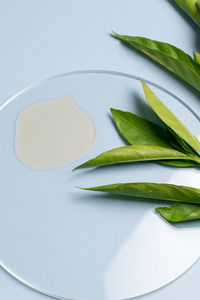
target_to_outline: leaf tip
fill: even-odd
[[[112,35],[115,37],[120,39],[121,37],[121,35],[120,35],[113,30],[112,31]]]
[[[146,83],[142,80],[140,80],[141,83],[144,90],[146,87],[148,87]]]
[[[155,208],[155,211],[160,214],[161,208],[163,207],[159,207]]]
[[[83,190],[86,189],[79,186],[75,186],[75,188]]]
[[[76,187],[77,189],[84,190],[90,190],[92,188],[88,188],[77,186]]]
[[[81,165],[78,166],[73,169],[72,170],[73,173],[75,171],[81,169]]]
[[[110,108],[110,111],[113,116],[114,116],[114,115],[117,110],[118,109],[112,108]]]

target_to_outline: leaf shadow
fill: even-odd
[[[88,191],[86,189],[85,193],[86,192],[81,198],[77,198],[76,201],[81,202],[87,202],[93,205],[105,205],[105,201],[108,206],[112,206],[112,205],[117,202],[122,202],[119,204],[124,205],[130,205],[130,209],[134,209],[134,207],[139,206],[140,206],[141,210],[146,208],[147,209],[151,208],[159,218],[160,218],[167,224],[178,230],[191,229],[200,228],[200,220],[192,220],[184,222],[184,221],[176,223],[166,221],[159,213],[155,212],[155,208],[159,206],[164,206],[168,205],[169,206],[177,202],[166,201],[168,200],[151,199],[134,197],[130,196],[126,196],[114,194],[106,193],[98,194],[98,192]]]
[[[188,229],[195,229],[195,228],[199,229],[200,227],[200,220],[187,220],[189,221],[184,221],[177,223],[170,223],[173,227],[179,230]]]
[[[148,103],[144,102],[144,98],[140,96],[137,92],[133,91],[131,96],[134,101],[134,109],[136,105],[136,107],[138,114],[142,117],[143,117],[148,120],[155,123],[160,126],[164,128],[163,123],[159,118],[157,115],[152,109]]]

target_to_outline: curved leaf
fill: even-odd
[[[99,166],[108,165],[119,163],[132,162],[146,161],[169,160],[180,160],[178,159],[185,160],[190,160],[198,162],[196,157],[187,155],[183,153],[173,149],[156,146],[140,145],[134,145],[132,146],[127,146],[114,149],[104,152],[96,157],[97,158],[92,159],[85,163],[75,168],[74,170],[85,168],[95,167]]]
[[[86,188],[81,188],[84,190],[103,192],[119,195],[130,196],[136,198],[144,198],[149,199],[169,201],[178,202],[200,204],[200,190],[198,189],[185,186],[169,184],[152,183],[142,182],[137,182],[135,183],[120,183],[101,186]]]
[[[178,119],[158,98],[147,85],[143,82],[142,83],[143,87],[146,98],[148,102],[152,108],[159,117],[167,126],[167,127],[171,129],[171,133],[175,132],[178,136],[182,138],[187,144],[198,152],[200,152],[200,144],[196,137],[191,134],[190,132]],[[177,141],[177,137],[175,136],[175,137]]]
[[[170,207],[159,207],[155,209],[160,215],[168,221],[171,222],[177,222],[193,220],[200,219],[200,205],[195,205],[176,203],[178,204],[175,204]]]
[[[158,146],[172,148],[170,144],[169,137],[165,130],[153,122],[149,121],[144,118],[132,113],[116,109],[110,108],[111,112],[117,127],[122,136],[132,145],[156,145]]]
[[[175,74],[189,84],[194,88],[200,92],[200,66],[197,62],[192,59],[192,57],[187,54],[183,51],[170,44],[156,41],[147,38],[141,37],[132,36],[120,35],[114,32],[113,33],[116,37],[149,57],[166,68],[168,70]]]
[[[196,0],[175,0],[175,1],[185,12],[199,27],[200,25],[200,18],[199,5],[200,1]]]

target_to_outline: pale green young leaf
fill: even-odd
[[[192,148],[197,152],[200,152],[200,144],[196,137],[190,133],[190,132],[179,120],[168,108],[164,105],[152,91],[143,81],[142,83],[143,87],[146,98],[148,102],[152,108],[159,117],[166,125],[169,129],[170,128],[172,133],[174,132],[182,139]]]

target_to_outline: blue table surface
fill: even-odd
[[[117,33],[144,36],[173,44],[192,55],[193,50],[198,51],[200,47],[199,30],[171,1],[165,0],[127,0],[123,1],[115,0],[103,0],[99,1],[89,0],[28,0],[6,0],[0,0],[0,36],[1,40],[0,53],[0,104],[16,92],[28,85],[54,75],[80,69],[109,69],[134,74],[152,81],[168,89],[188,103],[200,115],[199,94],[175,77],[148,59],[126,47],[109,35],[113,28]],[[140,298],[152,300],[185,299],[199,300],[200,294],[199,286],[200,262],[197,262],[193,267],[178,279],[164,288]],[[42,300],[48,298],[24,286],[14,279],[4,271],[0,269],[0,299],[9,300],[26,299]]]

